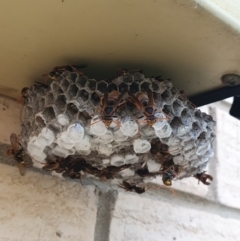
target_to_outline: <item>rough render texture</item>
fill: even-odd
[[[20,176],[16,167],[11,167],[0,163],[0,189],[1,193],[0,204],[0,240],[30,240],[52,241],[57,240],[71,241],[76,240],[92,241],[94,237],[94,232],[97,208],[96,204],[97,202],[94,192],[94,187],[82,187],[79,182],[73,182],[31,171],[29,171],[25,177]]]
[[[185,199],[180,199],[173,195],[169,201],[167,198],[158,198],[161,200],[155,200],[144,197],[137,196],[124,193],[120,193],[116,205],[111,226],[110,241],[120,241],[124,240],[133,241],[160,241],[158,240],[171,241],[175,240],[182,241],[200,241],[204,240],[221,241],[234,241],[239,240],[239,230],[240,220],[235,220],[231,218],[226,218],[219,216],[227,210],[215,209],[213,214],[207,207],[208,203],[201,202],[197,203],[197,210],[195,204]]]

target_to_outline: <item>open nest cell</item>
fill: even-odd
[[[170,186],[173,180],[200,175],[206,167],[209,160],[213,154],[214,127],[215,123],[211,117],[197,109],[187,98],[184,93],[173,86],[170,80],[165,80],[161,78],[147,78],[140,72],[131,73],[126,70],[118,72],[114,78],[99,81],[83,76],[80,72],[67,70],[55,75],[52,82],[49,86],[39,84],[35,84],[28,89],[28,93],[24,97],[24,113],[22,131],[19,141],[23,148],[25,154],[32,157],[33,165],[41,167],[45,170],[62,173],[64,177],[79,178],[84,175],[103,179],[118,179],[124,189],[136,190],[156,176],[161,175],[164,184]]]

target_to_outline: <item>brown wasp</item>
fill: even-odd
[[[155,155],[153,156],[157,157],[158,161],[162,164],[166,161],[170,160],[172,157],[168,150],[169,146],[163,143],[159,140],[155,140],[151,142],[151,147],[150,151],[152,155]]]
[[[64,72],[66,71],[78,73],[81,76],[85,75],[81,72],[81,69],[87,67],[87,65],[83,64],[81,65],[69,65],[61,66],[57,66],[52,69],[52,71],[47,74],[42,75],[42,76],[47,78],[45,80],[46,82],[48,78],[55,80],[56,80],[58,76],[59,76]]]
[[[125,181],[123,181],[122,184],[118,185],[120,187],[126,190],[127,191],[135,192],[139,194],[141,194],[145,192],[146,190],[145,186],[143,187],[139,186],[136,184],[130,184],[129,182]]]
[[[46,165],[43,169],[46,170],[50,171],[54,170],[58,173],[63,172],[63,176],[72,178],[77,179],[81,178],[81,171],[88,173],[100,178],[111,179],[118,173],[123,170],[130,167],[131,165],[132,164],[127,164],[120,166],[109,166],[105,168],[101,169],[99,169],[86,162],[83,158],[74,158],[70,156],[67,156],[69,157],[56,161],[58,162],[52,162]]]
[[[164,172],[162,176],[162,180],[164,184],[164,185],[169,186],[173,185],[172,184],[172,181],[174,177],[173,173],[170,169],[165,171]]]
[[[159,171],[160,172],[149,172],[147,168],[141,169],[139,169],[135,172],[141,177],[154,177],[160,174],[162,174],[162,178],[163,184],[167,186],[171,186],[172,184],[172,180],[176,177],[178,176],[181,171],[181,168],[177,165],[170,161],[171,162],[167,161],[169,163],[168,166],[164,165],[162,167]]]
[[[125,68],[119,68],[121,69],[117,69],[116,73],[107,80],[109,83],[114,79],[115,79],[121,76],[125,76],[130,74],[133,73],[133,74],[137,72],[141,73],[144,72],[140,69],[133,69],[129,70]]]
[[[42,169],[46,171],[51,171],[55,170],[59,168],[59,163],[57,162],[49,162],[51,163],[47,163]]]
[[[68,177],[72,179],[81,179],[81,173],[77,172],[76,173],[73,169],[69,169],[65,171],[64,171],[62,175],[64,177]]]
[[[21,95],[19,99],[18,99],[19,101],[24,103],[27,99],[29,95],[29,89],[28,87],[24,87],[23,89],[22,87],[21,94]],[[35,88],[36,87],[48,88],[48,85],[42,83],[37,81],[35,81],[34,84]]]
[[[122,68],[117,70],[117,74],[118,76],[122,76],[132,73],[136,73],[137,72],[141,73],[144,72],[140,69],[133,69],[129,70],[125,68]]]
[[[18,97],[18,101],[24,103],[25,103],[25,100],[27,100],[29,91],[29,88],[27,87],[23,87],[25,88],[22,88],[20,97]]]
[[[20,143],[19,142],[17,135],[14,133],[12,133],[10,137],[10,140],[11,146],[7,151],[7,155],[12,156],[10,155],[14,156],[14,159],[16,162],[20,173],[23,177],[26,173],[26,168],[32,167],[33,163],[31,159],[24,151]]]
[[[101,110],[102,114],[101,115],[101,121],[106,125],[104,126],[109,127],[113,121],[113,119],[115,112],[120,105],[122,105],[123,102],[121,102],[123,98],[124,94],[124,93],[119,94],[117,91],[113,91],[109,93],[105,93],[103,99],[102,98]],[[98,121],[95,122],[91,124],[92,125],[98,122]],[[118,122],[117,124],[119,124]]]
[[[44,164],[45,165],[41,168],[45,171],[54,171],[59,172],[57,171],[63,172],[64,170],[65,169],[60,167],[62,167],[63,160],[64,162],[64,158],[61,157],[57,157],[56,159],[51,158],[53,157],[49,157],[47,158],[47,162],[48,163]],[[68,161],[67,159],[68,163],[71,163]],[[64,167],[66,167],[65,165]]]
[[[95,176],[100,178],[111,179],[118,173],[123,170],[130,167],[131,165],[132,164],[127,164],[120,166],[109,166],[105,168],[101,169],[99,169],[90,165],[91,164],[86,164],[83,169],[83,171],[84,171]]]
[[[154,155],[158,154],[156,153],[161,153],[163,151],[167,151],[168,147],[167,145],[163,143],[158,139],[159,140],[153,140],[151,143],[151,147],[150,152]]]
[[[129,74],[129,70],[125,68],[121,68],[123,69],[118,69],[117,72],[117,76],[123,76]]]
[[[156,123],[159,118],[155,116],[155,114],[157,110],[157,108],[155,107],[153,95],[152,91],[148,89],[147,93],[148,97],[147,99],[146,96],[144,93],[139,93],[137,96],[137,97],[133,94],[129,92],[130,98],[129,100],[143,113],[146,118],[145,121],[146,121],[148,125],[152,126]],[[163,118],[167,120],[169,118]]]
[[[210,185],[210,182],[207,181],[208,178],[209,180],[213,181],[213,177],[210,175],[206,174],[206,171],[202,171],[204,172],[198,173],[195,175],[193,176],[197,179],[199,180],[197,181],[201,181],[203,184],[207,185]]]
[[[23,87],[21,91],[20,102],[24,102],[28,97],[28,93],[29,89],[28,87],[24,87],[24,89]]]
[[[80,171],[84,170],[84,166],[86,165],[86,161],[82,158],[75,158],[75,159],[71,156],[66,157],[68,158],[58,158],[57,161],[49,163],[47,166],[50,167],[47,169],[51,171],[53,170],[58,173],[62,173],[63,178],[64,177],[68,177],[72,179],[81,179],[81,175]],[[51,168],[52,166],[52,170]]]
[[[160,171],[162,174],[162,180],[164,184],[164,185],[169,186],[173,185],[172,184],[172,180],[179,175],[183,168],[183,167],[174,164],[173,159],[170,160],[165,162],[160,170]]]
[[[136,174],[137,174],[141,177],[155,177],[157,175],[162,174],[159,172],[149,172],[147,168],[143,168],[145,169],[140,169],[136,170]]]
[[[130,167],[132,165],[130,164],[124,164],[126,165],[117,166],[119,167],[115,166],[109,166],[101,170],[99,177],[103,177],[107,179],[112,179],[116,174],[125,169]]]

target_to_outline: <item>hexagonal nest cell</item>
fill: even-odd
[[[123,188],[140,193],[145,189],[146,183],[157,176],[162,176],[163,184],[170,186],[173,180],[194,176],[201,181],[208,176],[203,171],[213,154],[214,127],[215,123],[212,117],[195,108],[183,93],[173,86],[170,80],[165,80],[159,77],[153,78],[147,78],[140,72],[131,73],[126,70],[120,72],[113,78],[102,80],[89,79],[74,69],[69,68],[57,74],[49,86],[36,84],[30,87],[24,99],[24,114],[22,130],[19,140],[26,155],[31,156],[34,165],[48,171],[60,173],[65,177],[78,178],[85,175],[102,179],[117,180]]]

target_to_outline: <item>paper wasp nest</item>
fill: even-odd
[[[150,177],[158,175],[166,176],[170,179],[188,177],[202,172],[213,153],[212,143],[215,138],[213,128],[215,124],[212,117],[195,108],[185,95],[172,85],[171,81],[157,78],[147,78],[141,73],[137,72],[133,74],[126,72],[110,80],[97,81],[73,72],[65,71],[59,76],[47,87],[36,84],[29,88],[27,97],[24,101],[24,112],[21,139],[22,146],[33,159],[34,165],[39,167],[46,166],[48,170],[53,170],[73,178],[78,178],[82,175],[88,175],[108,178],[106,179],[117,178],[129,181],[142,182]]]

